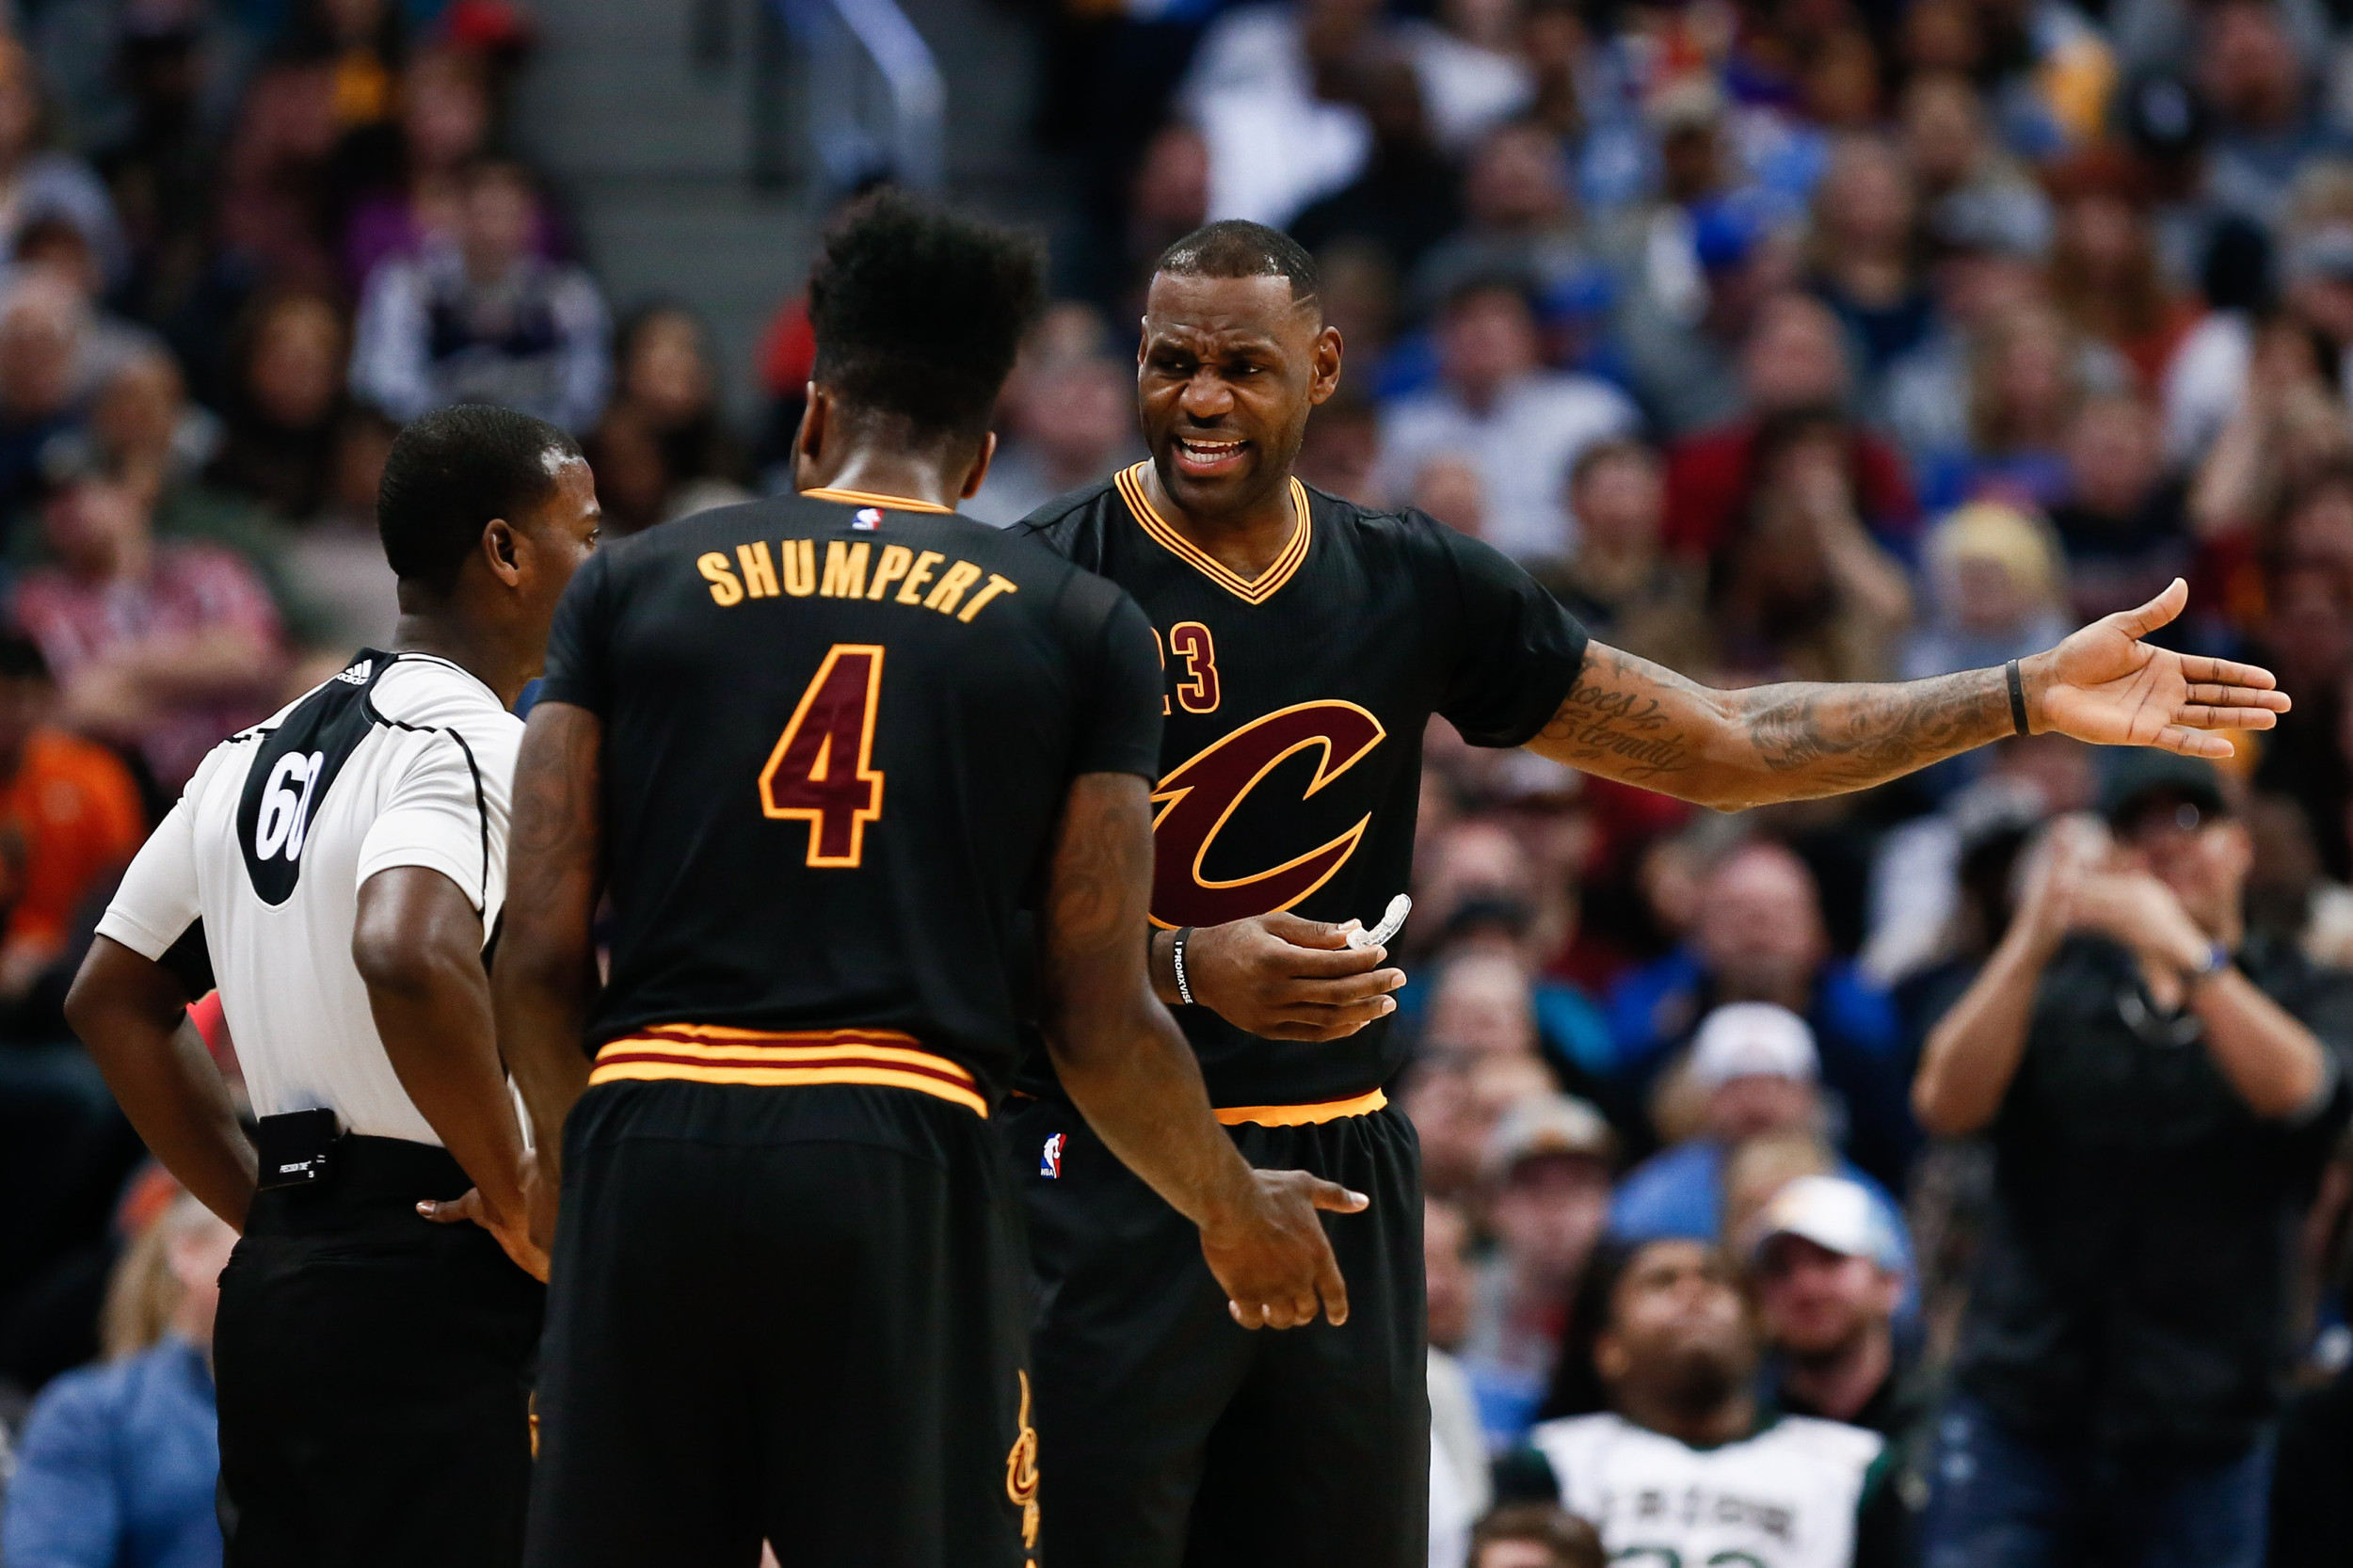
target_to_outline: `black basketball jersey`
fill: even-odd
[[[1554,715],[1581,665],[1588,636],[1553,598],[1508,558],[1417,511],[1381,512],[1291,483],[1305,523],[1274,564],[1253,582],[1241,579],[1187,541],[1147,504],[1141,464],[1035,512],[1021,529],[1128,591],[1149,616],[1164,657],[1165,728],[1156,802],[1154,922],[1161,927],[1206,926],[1282,909],[1321,920],[1374,922],[1411,877],[1423,731],[1432,713],[1444,713],[1473,744],[1505,747],[1525,744]],[[1402,1061],[1385,1019],[1341,1042],[1285,1044],[1247,1034],[1202,1006],[1177,1010],[1219,1107],[1312,1105],[1351,1098],[1385,1085]]]
[[[543,697],[587,707],[601,717],[605,856],[614,910],[611,976],[591,1022],[599,1075],[754,1082],[955,1080],[964,1102],[994,1101],[1015,1060],[1017,987],[1031,959],[1024,927],[1070,780],[1088,772],[1156,772],[1160,672],[1144,617],[1127,595],[1022,537],[887,499],[827,490],[706,512],[606,546],[576,575],[555,619]]]

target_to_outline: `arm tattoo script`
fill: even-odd
[[[1699,803],[1727,808],[1837,793],[1882,782],[2010,732],[2007,690],[2001,670],[1978,670],[1905,683],[1791,683],[1722,691],[1705,688],[1648,662],[1595,644],[1553,718],[1531,744],[1547,757],[1624,782],[1641,784]]]

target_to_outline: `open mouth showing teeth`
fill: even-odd
[[[1240,440],[1218,440],[1180,438],[1176,442],[1177,455],[1187,467],[1209,468],[1217,467],[1237,459],[1242,455],[1247,443]]]

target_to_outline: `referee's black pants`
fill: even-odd
[[[400,1140],[351,1137],[336,1144],[333,1174],[318,1187],[259,1192],[222,1279],[215,1338],[221,1464],[217,1504],[230,1568],[515,1568],[521,1556],[532,1462],[529,1396],[545,1292],[476,1224],[434,1224],[416,1214],[418,1200],[456,1198],[471,1183],[446,1150]]]

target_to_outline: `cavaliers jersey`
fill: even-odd
[[[1501,554],[1417,511],[1377,511],[1291,482],[1301,525],[1279,558],[1254,581],[1241,578],[1183,538],[1146,501],[1142,464],[1036,511],[1018,530],[1127,589],[1149,616],[1163,657],[1165,731],[1156,789],[1154,924],[1165,928],[1213,925],[1281,909],[1323,921],[1374,921],[1410,881],[1426,721],[1441,712],[1475,745],[1515,747],[1537,734],[1568,693],[1584,658],[1587,632],[1545,589]],[[1264,1040],[1195,1005],[1176,1012],[1200,1058],[1212,1102],[1222,1108],[1317,1105],[1357,1098],[1385,1085],[1402,1064],[1403,1047],[1385,1018],[1343,1040],[1315,1044]],[[1042,1061],[1030,1076],[1049,1082]]]
[[[743,1083],[873,1082],[920,1089],[987,1113],[1016,1058],[1017,978],[1031,963],[1027,922],[1070,781],[1087,772],[1156,773],[1160,675],[1144,617],[1128,596],[1024,538],[884,498],[824,490],[703,513],[600,549],[568,587],[552,630],[543,699],[582,705],[601,717],[605,858],[614,912],[610,978],[592,1017],[596,1081],[661,1078]]]

